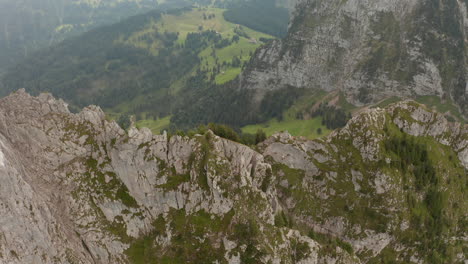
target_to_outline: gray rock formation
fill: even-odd
[[[423,245],[439,250],[436,240],[445,241],[451,255],[443,255],[444,260],[463,261],[466,233],[461,224],[466,221],[467,207],[464,198],[468,165],[468,126],[446,122],[441,115],[431,112],[412,102],[403,102],[384,109],[371,109],[354,118],[345,128],[334,132],[327,138],[311,141],[292,137],[288,134],[277,134],[257,146],[257,150],[219,137],[210,132],[192,137],[153,135],[147,128],[123,130],[114,122],[106,120],[105,114],[97,107],[87,107],[78,114],[70,114],[65,103],[46,94],[34,98],[22,90],[0,100],[0,263],[146,263],[153,261],[224,263],[357,263],[383,259],[424,261],[433,256],[420,247],[419,228],[429,228],[413,219],[439,221],[431,215],[413,215],[412,207],[435,213],[426,201],[430,187],[448,196],[443,202],[445,230],[427,237]],[[410,144],[422,142],[431,149],[427,154],[439,182],[425,184],[422,189],[414,189],[417,178],[412,170],[404,171],[394,164],[400,157],[387,147],[387,140],[408,136]],[[415,192],[410,201],[405,198]]]

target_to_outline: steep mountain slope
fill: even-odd
[[[0,100],[0,235],[0,259],[12,263],[211,263],[215,261],[234,263],[379,263],[386,261],[408,262],[461,263],[466,257],[466,229],[468,209],[466,202],[468,159],[468,126],[446,121],[442,115],[434,113],[413,102],[404,102],[392,105],[385,109],[371,109],[354,118],[342,129],[321,140],[309,141],[284,134],[278,134],[256,147],[257,151],[245,146],[217,137],[210,132],[192,137],[153,135],[146,129],[124,131],[114,122],[108,122],[99,107],[88,107],[78,114],[70,114],[65,103],[45,93],[35,98],[21,90]]]
[[[290,26],[288,36],[283,40],[278,40],[257,51],[255,57],[243,75],[241,87],[257,90],[257,102],[267,90],[291,87],[319,88],[328,91],[338,89],[344,91],[354,104],[366,104],[393,95],[411,97],[419,95],[435,95],[456,102],[464,114],[468,114],[467,55],[467,35],[468,31],[467,2],[455,0],[405,1],[376,1],[360,0],[346,1],[336,0],[332,1],[310,0],[299,3]]]

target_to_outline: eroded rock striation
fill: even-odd
[[[395,104],[385,109],[371,109],[352,119],[345,128],[336,131],[326,138],[311,141],[293,137],[286,133],[278,134],[253,148],[221,138],[210,132],[192,137],[154,135],[147,129],[131,128],[125,132],[114,121],[109,121],[99,107],[89,106],[76,115],[69,112],[65,103],[45,93],[35,98],[21,90],[0,100],[0,259],[2,263],[159,263],[165,261],[178,263],[357,263],[385,260],[420,262],[431,260],[461,262],[465,259],[467,211],[465,199],[468,164],[468,126],[445,121],[444,117],[410,101]]]

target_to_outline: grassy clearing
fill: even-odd
[[[213,47],[209,47],[200,53],[199,56],[202,60],[202,69],[206,69],[207,67],[211,67],[215,66],[215,58],[212,56],[213,50],[219,62],[220,63],[227,62],[231,62],[234,57],[239,57],[243,61],[248,61],[250,58],[250,53],[253,53],[260,45],[260,43],[241,37],[238,42],[234,43],[229,46],[220,49],[216,49]],[[244,32],[246,31],[244,27]]]
[[[164,14],[161,20],[154,24],[159,30],[161,32],[167,31],[172,32],[179,32],[179,43],[183,43],[188,33],[194,32],[198,32],[200,26],[205,30],[214,30],[221,34],[225,38],[234,36],[234,30],[238,25],[229,22],[224,19],[223,14],[226,10],[226,9],[208,7],[202,7],[200,8],[195,8],[191,11],[178,15]],[[272,36],[244,27],[244,31],[252,38],[259,39],[260,37],[273,38]],[[204,19],[204,16],[214,15],[214,17],[210,19]]]
[[[170,122],[171,115],[157,120],[153,120],[149,119],[145,120],[141,120],[136,123],[136,126],[140,128],[142,127],[146,127],[150,129],[154,134],[160,134],[164,129],[168,129]]]
[[[219,50],[217,50],[217,54],[219,58],[220,61],[224,61],[231,58],[235,56],[241,57],[242,59],[246,60],[250,58],[249,52],[251,51],[253,52],[259,45],[254,43],[250,41],[245,38],[241,38],[238,43],[229,46]]]
[[[191,11],[185,12],[179,16],[170,14],[164,14],[161,19],[157,24],[156,22],[156,27],[162,32],[166,31],[173,32],[179,32],[179,37],[178,41],[181,45],[185,41],[187,34],[193,32],[198,32],[200,26],[203,27],[203,30],[215,30],[223,35],[232,28],[232,24],[224,20],[222,14],[224,11],[224,9],[214,8],[195,8]],[[215,15],[215,17],[211,19],[203,19],[203,14],[208,15]]]
[[[291,120],[279,121],[275,119],[271,120],[264,124],[249,125],[242,128],[242,132],[247,133],[256,133],[258,129],[262,129],[269,136],[277,132],[284,131],[288,131],[291,135],[296,136],[303,136],[309,139],[313,139],[324,136],[328,135],[331,131],[322,125],[322,117],[317,117],[312,119],[306,120]],[[317,131],[318,127],[322,130],[322,134],[318,134]]]
[[[322,117],[305,118],[305,120],[297,118],[298,114],[306,112],[319,102],[323,102],[326,103],[332,99],[329,98],[331,94],[320,90],[313,90],[309,91],[297,101],[287,110],[283,114],[283,120],[281,121],[274,119],[262,124],[249,125],[242,128],[243,133],[255,133],[258,129],[262,129],[269,136],[277,132],[283,131],[287,131],[294,136],[302,136],[311,139],[322,137],[328,135],[332,130],[326,128],[326,126],[322,124]],[[345,109],[352,109],[356,108],[340,96],[338,106],[339,106]],[[317,133],[320,128],[321,134]]]
[[[215,80],[216,84],[222,84],[234,79],[235,78],[240,74],[241,70],[240,68],[234,68],[230,67],[230,68],[221,73],[216,76]]]

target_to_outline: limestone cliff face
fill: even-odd
[[[456,101],[464,113],[468,112],[467,61],[466,51],[468,27],[467,2],[458,0],[439,0],[427,1],[411,0],[375,1],[363,0],[333,1],[310,0],[299,2],[287,36],[284,40],[278,40],[258,50],[252,62],[242,78],[242,87],[261,90],[275,89],[287,86],[324,89],[328,91],[337,89],[345,91],[349,98],[356,104],[368,103],[390,95],[404,96],[427,95],[445,96]]]
[[[103,112],[92,105],[78,114],[70,114],[65,103],[46,94],[34,97],[20,91],[0,100],[0,263],[158,263],[163,261],[209,263],[358,263],[386,258],[400,261],[425,262],[433,253],[445,260],[461,261],[465,258],[463,254],[467,208],[464,197],[468,164],[468,126],[448,122],[442,117],[412,102],[403,102],[384,109],[372,109],[356,117],[344,128],[323,139],[310,141],[279,133],[253,149],[208,133],[191,137],[152,135],[149,130],[132,128],[127,132],[111,121],[107,121]],[[430,176],[427,180],[416,172],[421,162],[401,159],[401,149],[392,147],[398,139],[422,153],[421,144],[425,144],[424,165]],[[443,220],[444,229],[421,238],[420,229],[429,228]],[[444,212],[433,209],[430,199],[438,200]],[[399,162],[407,162],[408,170],[402,168]],[[438,241],[445,245],[445,250],[439,249]]]

